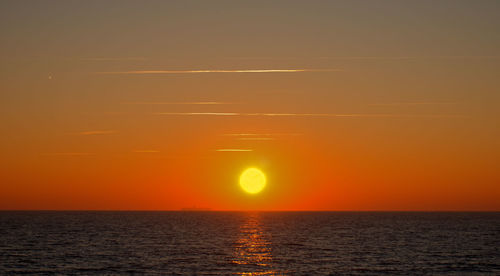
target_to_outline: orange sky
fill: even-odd
[[[233,210],[500,210],[500,108],[500,68],[499,5],[497,1],[416,1],[412,3],[396,1],[94,1],[1,1],[0,6],[0,60],[0,109],[0,209],[172,210],[192,207]],[[260,167],[268,176],[268,185],[262,193],[251,195],[244,193],[238,185],[238,176],[246,167]]]

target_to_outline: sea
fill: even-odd
[[[41,275],[267,275],[500,275],[500,212],[268,212],[160,211],[156,212],[114,211],[1,211],[0,216],[0,275],[28,274]]]

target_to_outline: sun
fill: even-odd
[[[256,168],[249,168],[242,172],[240,176],[239,181],[240,187],[246,192],[252,194],[256,194],[260,192],[265,188],[267,180],[265,174],[260,170]]]

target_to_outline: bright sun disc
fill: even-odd
[[[246,192],[251,194],[255,194],[260,192],[265,188],[266,184],[266,177],[264,173],[260,170],[256,168],[248,168],[241,174],[239,179],[239,183],[242,189]]]

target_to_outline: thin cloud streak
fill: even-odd
[[[161,151],[155,150],[135,150],[132,152],[137,153],[158,153]]]
[[[346,114],[324,113],[235,113],[225,112],[227,113],[219,112],[181,112],[175,113],[154,113],[157,115],[167,115],[190,116],[252,116],[275,117],[349,117],[372,118],[462,118],[467,116],[457,115],[414,115],[392,114]]]
[[[484,56],[333,56],[311,57],[262,57],[228,57],[228,59],[241,60],[319,60],[381,60],[404,60],[427,59],[440,59],[444,60],[449,59],[449,60],[458,59],[500,59],[500,56],[490,55]]]
[[[326,56],[324,57],[318,57],[318,59],[345,60],[402,60],[425,59],[445,59],[443,60],[450,59],[500,59],[500,56],[332,56],[330,57]]]
[[[182,112],[176,113],[165,113],[161,112],[163,113],[154,113],[157,115],[189,115],[187,116],[196,115],[194,116],[199,115],[218,116],[240,116],[243,114],[239,113],[233,113],[215,112],[190,112],[186,113]]]
[[[254,150],[252,149],[217,149],[214,151],[221,152],[251,152]]]
[[[94,131],[86,131],[75,133],[73,134],[86,136],[91,135],[100,135],[113,134],[118,132],[111,130],[98,130]]]
[[[264,136],[291,136],[304,135],[300,133],[230,133],[228,134],[222,134],[225,136]]]
[[[198,102],[125,102],[120,104],[133,105],[226,105],[235,104],[233,103],[227,102],[207,101],[202,101]]]
[[[237,140],[248,141],[265,141],[276,140],[275,138],[267,137],[240,137],[242,138],[237,138]]]
[[[227,70],[212,69],[210,70],[139,70],[127,71],[95,72],[98,74],[116,74],[135,75],[158,74],[192,74],[215,73],[289,73],[312,72],[339,72],[343,70],[335,69],[249,69]]]
[[[72,152],[64,152],[60,153],[46,153],[41,155],[48,156],[93,156],[96,154],[92,153],[88,153]]]
[[[146,58],[142,57],[90,57],[86,58],[82,58],[79,60],[86,61],[142,61],[147,60]]]
[[[426,105],[455,105],[458,103],[454,102],[394,102],[392,103],[377,103],[367,104],[370,106],[410,106],[415,105],[413,106]]]

